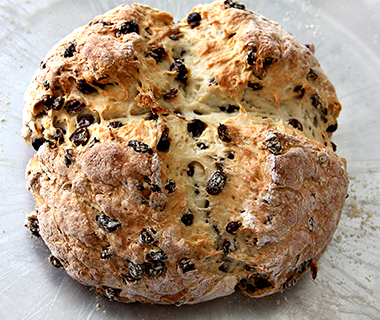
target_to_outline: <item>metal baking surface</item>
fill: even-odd
[[[129,305],[109,301],[68,277],[62,269],[53,268],[48,261],[49,252],[41,239],[32,238],[28,230],[23,226],[26,214],[34,209],[34,202],[24,184],[24,172],[27,162],[34,152],[20,137],[22,122],[23,94],[32,76],[47,52],[55,43],[74,29],[90,21],[94,17],[122,3],[117,0],[71,0],[1,0],[0,8],[0,179],[0,319],[207,319],[380,319],[380,311],[380,121],[380,3],[374,0],[309,0],[244,0],[246,7],[279,23],[304,43],[315,43],[317,58],[335,86],[343,108],[339,121],[339,128],[332,140],[338,145],[338,154],[347,159],[350,182],[349,194],[338,229],[331,244],[319,263],[319,274],[314,282],[308,273],[292,288],[283,293],[257,299],[249,298],[238,292],[230,296],[197,305],[177,307],[134,303]],[[143,3],[172,13],[176,22],[186,15],[195,4],[206,1],[194,0],[180,1],[176,0],[154,1],[142,0]]]

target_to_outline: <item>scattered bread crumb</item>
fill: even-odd
[[[347,212],[347,216],[351,218],[357,218],[361,216],[362,210],[358,208],[358,203],[354,202],[353,202],[349,204],[349,205],[351,209]]]

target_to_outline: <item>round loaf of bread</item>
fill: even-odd
[[[288,289],[308,270],[316,277],[317,262],[331,240],[338,223],[346,195],[348,182],[344,159],[339,158],[330,139],[337,126],[337,118],[341,108],[334,89],[315,58],[312,45],[303,45],[279,26],[234,1],[227,0],[196,6],[179,24],[174,24],[171,15],[142,5],[120,6],[76,30],[52,48],[45,58],[30,85],[25,97],[23,138],[38,151],[28,164],[26,174],[27,186],[36,201],[36,210],[28,217],[27,225],[36,236],[40,235],[51,251],[53,264],[64,268],[69,275],[85,285],[94,287],[110,299],[125,302],[135,301],[166,304],[192,304],[231,294],[238,285],[248,296],[259,297]]]

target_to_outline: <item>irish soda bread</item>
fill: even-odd
[[[330,139],[337,126],[337,118],[341,108],[333,87],[314,56],[312,45],[304,45],[283,30],[279,25],[245,9],[244,5],[228,0],[197,6],[179,24],[174,24],[171,15],[139,4],[118,7],[76,30],[61,41],[46,56],[30,85],[25,98],[23,137],[38,151],[28,165],[26,174],[27,186],[35,198],[37,209],[28,217],[27,225],[36,236],[40,235],[51,251],[53,264],[64,268],[69,275],[85,285],[94,287],[110,299],[125,302],[139,301],[166,304],[192,304],[231,294],[238,285],[248,296],[259,297],[290,288],[308,270],[316,277],[317,262],[329,243],[337,226],[346,195],[348,182],[344,160],[339,158]]]

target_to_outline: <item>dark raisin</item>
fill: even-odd
[[[331,142],[331,145],[334,152],[338,151],[337,150],[337,145],[333,142]]]
[[[228,105],[228,106],[219,107],[219,108],[222,112],[231,113],[235,112],[239,110],[239,107],[237,106],[232,105]]]
[[[101,259],[107,259],[111,258],[112,255],[110,251],[110,246],[105,246],[107,247],[103,247],[102,250],[101,255]]]
[[[174,99],[176,96],[177,98],[178,93],[178,89],[176,88],[171,88],[168,92],[163,95],[164,100],[166,101]]]
[[[188,24],[193,28],[200,25],[201,17],[201,15],[197,12],[195,12],[188,15],[187,20]]]
[[[201,142],[202,143],[199,143],[198,142],[197,147],[202,150],[208,149],[208,147],[205,143]]]
[[[49,261],[51,264],[53,266],[57,268],[62,268],[63,266],[59,259],[55,257],[52,255],[49,256]]]
[[[159,47],[155,47],[151,48],[151,50],[149,54],[152,58],[156,60],[156,62],[161,62],[166,52],[164,47],[162,46],[157,46]]]
[[[193,224],[194,219],[194,215],[190,213],[186,213],[181,217],[181,221],[185,226],[189,226]]]
[[[41,69],[45,69],[46,67],[46,62],[42,61],[40,63],[40,67]]]
[[[79,127],[87,127],[91,125],[93,122],[94,124],[95,118],[93,116],[89,116],[87,117],[83,117],[79,119],[78,124]]]
[[[226,273],[228,272],[228,263],[225,262],[219,266],[218,269],[218,270],[223,272]]]
[[[275,58],[270,57],[266,57],[264,60],[263,64],[264,68],[267,68],[273,64],[276,60]]]
[[[209,194],[214,195],[216,195],[220,193],[223,189],[225,185],[227,179],[227,175],[221,170],[216,170],[212,175],[208,181],[206,185],[206,190]]]
[[[140,242],[143,244],[151,244],[155,242],[156,241],[156,237],[154,236],[158,233],[155,230],[149,227],[148,228],[144,228],[140,233]]]
[[[224,3],[225,7],[228,8],[233,8],[241,10],[245,10],[245,5],[238,2],[234,0],[225,0]]]
[[[231,160],[232,160],[236,157],[235,156],[233,152],[230,152],[226,154],[226,157]]]
[[[51,86],[50,85],[49,81],[45,81],[43,84],[44,88],[47,89]]]
[[[85,106],[85,104],[77,100],[70,100],[66,102],[65,108],[70,115],[71,113],[71,115],[79,113]]]
[[[264,289],[273,286],[273,283],[268,280],[269,279],[262,277],[258,276],[253,278],[255,288],[261,290],[259,289]]]
[[[130,140],[128,143],[128,147],[132,147],[135,152],[142,153],[147,153],[150,155],[154,154],[153,153],[153,150],[146,144],[142,142],[135,140]]]
[[[85,80],[79,80],[77,83],[77,87],[79,91],[85,94],[89,94],[92,93],[97,92],[97,89],[88,84]]]
[[[300,274],[304,273],[309,267],[311,263],[311,259],[306,261],[305,261],[301,264],[297,270],[297,273]]]
[[[249,264],[245,264],[244,266],[244,270],[247,271],[252,271],[256,272],[257,270],[255,266]]]
[[[139,280],[143,278],[145,271],[145,265],[144,263],[140,264],[136,264],[131,261],[130,260],[128,264],[129,276],[134,280]]]
[[[309,71],[307,75],[307,80],[311,81],[309,80],[312,80],[313,81],[317,79],[318,77],[318,76],[313,69],[309,69]]]
[[[122,127],[123,125],[121,122],[117,121],[113,121],[109,123],[108,126],[109,127],[116,128],[114,129]]]
[[[121,291],[121,289],[114,289],[106,286],[102,286],[102,287],[98,289],[99,294],[100,293],[108,299],[110,300],[108,301],[117,301],[117,299]]]
[[[100,24],[104,27],[110,25],[112,25],[112,23],[105,21],[96,21],[97,22],[93,22],[91,25],[91,26],[94,25]]]
[[[294,88],[294,93],[295,91],[298,95],[298,97],[302,99],[304,95],[306,90],[304,89],[306,88],[302,87],[302,85],[299,85]]]
[[[326,130],[327,132],[331,132],[331,133],[336,131],[338,127],[338,125],[336,122],[335,124],[329,125]]]
[[[153,261],[163,261],[167,260],[167,256],[165,252],[159,249],[153,249],[148,253],[147,258],[148,260]]]
[[[169,130],[170,129],[166,127],[164,131],[162,133],[159,141],[156,147],[158,151],[165,152],[169,150],[170,146],[170,139],[168,134]]]
[[[255,91],[260,90],[264,87],[263,86],[260,82],[253,82],[249,81],[248,83],[248,87]]]
[[[53,99],[50,95],[46,94],[41,97],[41,101],[46,108],[47,110],[51,109],[53,103]]]
[[[41,137],[36,137],[38,138],[34,138],[32,142],[32,146],[37,152],[39,148],[46,142],[48,141],[45,138]]]
[[[39,179],[41,176],[42,175],[41,172],[36,172],[34,173],[33,173],[32,177],[29,183],[30,187],[34,190],[39,183]],[[32,217],[28,218],[28,223],[24,226],[30,229],[30,224],[29,226],[30,218]],[[34,215],[33,217],[35,217]]]
[[[108,232],[113,232],[122,225],[121,224],[118,220],[117,220],[110,217],[103,213],[102,215],[96,216],[96,220],[99,226],[104,230]]]
[[[309,231],[313,231],[314,229],[314,221],[312,217],[310,219],[309,217],[308,223],[308,227]]]
[[[74,44],[73,42],[65,46],[64,50],[63,51],[63,56],[66,58],[73,57],[74,53],[74,52],[78,52],[76,51],[76,47],[75,42]]]
[[[49,140],[47,140],[47,142],[50,148],[57,148],[57,142],[59,141],[54,141],[56,142]],[[54,137],[52,137],[54,140],[55,135]]]
[[[145,182],[150,185],[151,183],[151,179],[147,176],[145,176],[144,179]]]
[[[226,227],[226,231],[231,234],[234,234],[242,225],[243,224],[239,221],[232,221],[228,223]]]
[[[297,280],[296,279],[294,276],[292,276],[286,280],[282,287],[284,288],[282,289],[285,289],[293,287],[296,283]]]
[[[144,190],[144,186],[142,184],[138,183],[136,183],[135,186],[137,190],[142,191]]]
[[[250,65],[254,65],[256,61],[256,48],[253,49],[248,53],[247,58],[247,63]]]
[[[312,261],[311,260],[310,266],[310,270],[312,277],[313,280],[315,280],[317,276],[318,272],[318,267],[317,263],[315,263]]]
[[[184,258],[179,263],[179,268],[183,271],[181,272],[186,273],[190,271],[195,270],[195,263],[194,261],[190,259]]]
[[[59,96],[60,97],[55,98],[52,104],[52,108],[55,110],[61,110],[65,102],[65,99],[63,97]]]
[[[239,284],[242,289],[247,293],[251,295],[255,293],[257,289],[256,288],[253,283],[248,283],[248,279],[246,278],[245,278],[241,280]]]
[[[231,245],[230,241],[226,240],[225,240],[222,246],[222,250],[225,255],[227,255],[232,251],[231,249]]]
[[[194,173],[194,168],[193,164],[189,164],[188,167],[187,171],[187,175],[190,177],[193,177]]]
[[[231,138],[229,137],[228,128],[228,127],[223,124],[219,124],[218,129],[218,135],[221,141],[228,143],[231,142]]]
[[[174,181],[170,179],[166,181],[165,187],[164,187],[168,194],[173,193],[176,189],[176,185],[175,181]]]
[[[198,119],[194,119],[188,123],[187,126],[187,130],[194,138],[197,137],[201,136],[207,125],[205,123]]]
[[[268,151],[272,154],[277,155],[281,155],[282,145],[281,143],[276,135],[270,135],[265,141],[265,145]]]
[[[313,106],[318,109],[322,104],[318,95],[319,94],[315,94],[311,96],[311,102],[312,106]]]
[[[272,224],[274,216],[276,215],[272,214],[270,215],[268,215],[265,219],[264,223],[265,225]]]
[[[256,292],[256,288],[253,284],[247,283],[248,284],[244,285],[245,289],[246,292],[252,294]]]
[[[288,122],[288,124],[295,128],[296,129],[300,131],[303,131],[303,125],[296,119],[289,119]]]
[[[153,264],[149,263],[147,263],[147,270],[146,270],[149,277],[154,277],[162,275],[167,269],[165,263],[161,261],[154,261]]]
[[[178,73],[177,74],[176,79],[182,82],[182,83],[186,84],[188,71],[184,63],[181,59],[176,59],[174,63],[170,66],[170,71],[174,71]]]
[[[90,135],[88,129],[85,127],[79,127],[73,132],[69,139],[77,146],[81,145],[84,146],[86,145],[89,139]]]
[[[59,128],[57,128],[56,131],[56,135],[52,136],[52,137],[58,144],[62,144],[64,141],[64,133],[63,129]]]
[[[39,223],[37,217],[31,216],[29,216],[27,220],[27,224],[25,225],[29,230],[33,236],[40,237],[39,230]]]
[[[139,34],[139,25],[134,21],[124,21],[116,30],[116,37],[118,38],[123,34],[134,33],[132,32]]]
[[[153,192],[158,193],[156,192],[161,192],[161,188],[157,185],[155,184],[151,184],[150,186],[150,190]]]
[[[64,161],[66,166],[69,167],[72,163],[73,158],[72,149],[65,149],[64,152]]]
[[[159,117],[159,115],[157,114],[151,113],[149,119],[149,120],[153,121],[157,121]]]

